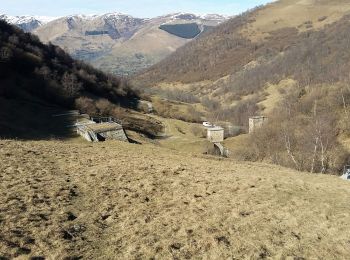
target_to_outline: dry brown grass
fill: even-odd
[[[192,104],[175,101],[156,97],[152,97],[152,102],[155,113],[161,118],[169,118],[181,120],[187,122],[200,122],[201,120],[203,108],[198,104],[194,105]]]
[[[265,99],[261,102],[258,104],[264,108],[264,115],[268,115],[274,112],[273,111],[277,106],[283,99],[283,95],[280,91],[285,91],[286,89],[295,87],[296,83],[294,80],[289,79],[285,79],[275,85],[273,84],[269,84],[265,90],[265,91],[267,95]]]
[[[159,121],[161,121],[164,126],[164,138],[157,140],[158,145],[165,148],[178,151],[196,154],[201,154],[206,151],[207,142],[205,136],[206,138],[206,131],[201,124],[192,123],[188,123],[180,120],[172,119],[168,119],[157,116],[151,116]]]
[[[62,259],[66,257],[82,257],[89,259],[219,259],[237,258],[256,259],[262,258],[285,259],[347,259],[350,255],[350,227],[348,223],[350,208],[348,201],[350,194],[349,183],[332,176],[309,175],[266,164],[240,163],[208,157],[197,157],[149,145],[141,146],[118,142],[91,144],[80,141],[58,142],[53,141],[25,142],[2,140],[0,144],[0,255],[7,258],[41,256],[51,259]]]
[[[344,0],[280,0],[257,12],[254,18],[256,20],[246,29],[241,31],[253,41],[260,41],[270,33],[270,32],[284,28],[295,27],[301,32],[312,28],[315,29],[322,29],[325,25],[330,24],[339,20],[350,11],[350,5],[348,1]],[[309,23],[311,27],[307,26]]]

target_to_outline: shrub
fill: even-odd
[[[209,97],[205,97],[201,99],[201,104],[205,107],[206,107],[208,111],[215,111],[219,109],[220,107],[220,103],[217,101],[213,99],[207,98]]]
[[[205,138],[207,134],[207,130],[202,126],[198,125],[192,125],[190,131],[191,129],[191,133],[198,137],[203,138]]]
[[[344,109],[336,96],[339,95],[339,87],[320,87],[318,88],[312,88],[302,96],[298,95],[298,90],[294,89],[287,93],[284,99],[269,119],[269,123],[260,129],[251,134],[240,156],[256,160],[266,160],[270,162],[303,171],[326,173],[332,173],[339,172],[349,159],[349,154],[338,141],[339,129],[339,123],[343,115],[340,111]]]
[[[100,99],[96,101],[95,104],[98,111],[98,114],[102,116],[106,116],[110,115],[114,107],[113,104],[106,99]]]

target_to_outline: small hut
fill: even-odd
[[[221,156],[228,157],[229,153],[228,149],[225,148],[222,144],[222,143],[224,140],[224,132],[225,132],[224,128],[217,126],[213,126],[215,127],[211,127],[207,128],[207,140],[212,143],[216,154],[220,154]]]
[[[103,118],[98,118],[84,119],[80,121],[76,124],[78,134],[88,141],[92,142],[96,142],[108,140],[115,140],[128,141],[128,139],[123,128],[121,124],[116,122],[113,118],[109,117],[107,121]]]
[[[257,129],[261,128],[268,120],[268,118],[264,116],[257,116],[253,117],[250,117],[249,120],[249,133],[252,133]]]

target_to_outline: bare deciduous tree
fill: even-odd
[[[78,81],[76,76],[67,72],[65,72],[63,76],[61,81],[63,88],[64,93],[67,97],[71,98],[75,98],[79,93],[79,92],[82,88],[82,84]]]

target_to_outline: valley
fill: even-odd
[[[344,0],[278,0],[231,17],[217,14],[203,15],[181,12],[150,18],[142,18],[115,12],[96,15],[34,16],[0,15],[0,260],[17,259],[43,260],[50,259],[286,259],[348,259],[350,255],[349,203],[350,157],[350,53],[350,4]]]
[[[246,138],[238,157],[250,160],[265,160],[285,166],[308,171],[315,171],[315,160],[326,157],[335,164],[326,166],[320,160],[319,170],[324,171],[328,167],[341,172],[343,163],[347,160],[346,143],[341,141],[349,139],[347,110],[349,101],[348,76],[347,69],[349,65],[347,32],[350,10],[347,1],[312,1],[280,0],[248,11],[218,26],[210,32],[178,49],[176,52],[155,65],[132,78],[132,84],[143,88],[147,86],[150,93],[166,96],[170,94],[178,100],[191,99],[193,104],[205,106],[205,119],[219,123],[226,121],[241,129],[244,134],[248,132],[248,118],[257,115],[269,116],[269,127]],[[317,153],[324,148],[319,147],[321,138],[328,149],[336,149],[325,157]]]

